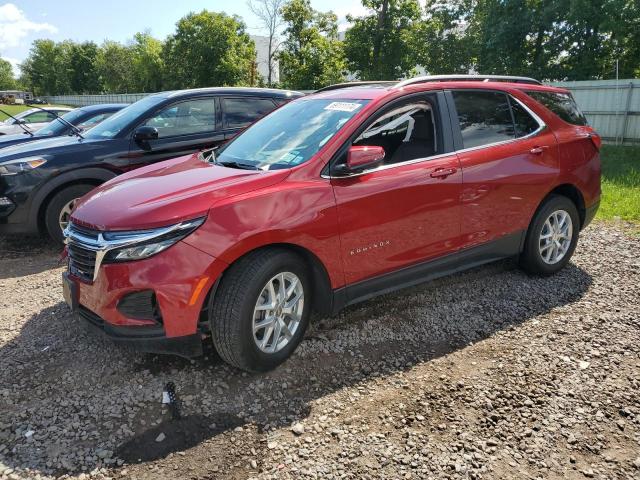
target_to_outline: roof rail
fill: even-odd
[[[395,85],[398,81],[354,81],[352,82],[346,82],[327,86],[315,91],[314,93],[322,92],[351,87],[365,86],[378,85],[389,85],[387,86]]]
[[[478,81],[487,82],[492,81],[542,85],[541,81],[528,77],[496,75],[433,75],[431,76],[423,76],[411,78],[397,83],[392,88],[400,88],[409,85],[421,83],[432,82],[461,81]]]

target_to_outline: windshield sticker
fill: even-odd
[[[348,112],[353,112],[362,105],[358,103],[338,102],[333,102],[326,106],[323,110],[328,110]]]

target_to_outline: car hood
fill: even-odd
[[[210,208],[220,200],[239,195],[276,184],[288,176],[289,170],[264,171],[235,169],[206,163],[198,158],[198,153],[162,162],[135,170],[115,178],[103,184],[82,198],[77,204],[71,218],[73,222],[86,227],[101,230],[137,230],[161,227],[206,215]]]
[[[82,140],[75,136],[63,136],[61,137],[50,137],[10,146],[2,148],[0,142],[0,162],[8,160],[37,155],[44,155],[51,156],[61,152],[70,153],[77,151],[87,151],[87,149],[96,148],[109,142],[109,139],[86,139]]]
[[[5,135],[0,136],[0,148],[5,148],[12,145],[31,141],[35,141],[36,138],[41,139],[48,138],[46,137],[33,137],[23,132],[24,133]]]

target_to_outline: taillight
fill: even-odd
[[[599,152],[600,149],[602,144],[602,140],[600,136],[596,133],[592,132],[587,135],[595,147]]]

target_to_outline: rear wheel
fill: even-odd
[[[287,359],[302,340],[309,320],[310,308],[310,286],[305,262],[297,255],[282,249],[268,249],[252,253],[241,259],[224,274],[210,309],[210,324],[214,345],[219,354],[227,363],[247,371],[266,371],[274,368]]]
[[[569,261],[575,249],[578,240],[580,220],[576,206],[571,200],[563,196],[552,195],[542,204],[531,223],[526,238],[524,250],[521,256],[520,262],[524,269],[531,273],[543,275],[549,275],[555,273],[564,267]]]
[[[70,215],[78,199],[93,189],[94,185],[84,184],[79,184],[67,187],[55,194],[51,199],[46,207],[44,219],[47,233],[52,240],[58,244],[62,244],[64,240],[62,232],[69,222]]]

